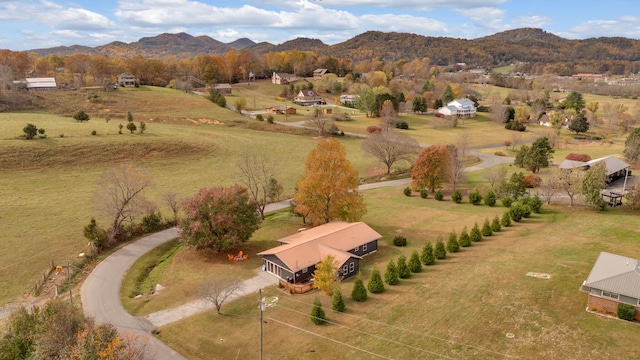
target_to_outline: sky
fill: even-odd
[[[318,39],[330,45],[342,42],[369,30],[412,33],[428,36],[439,36],[472,39],[507,30],[525,27],[535,27],[568,39],[580,39],[605,36],[618,36],[640,39],[640,8],[636,0],[584,1],[565,0],[290,0],[0,0],[0,48],[18,51],[59,46],[82,45],[94,47],[114,41],[135,42],[141,38],[167,33],[185,32],[194,36],[204,35],[226,43],[242,38],[279,44],[300,37]]]

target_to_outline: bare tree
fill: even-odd
[[[511,141],[512,151],[515,151],[515,148],[521,140],[521,137],[520,132],[516,131],[511,131]]]
[[[388,131],[390,128],[394,128],[397,120],[397,115],[392,102],[389,100],[385,100],[380,111],[380,121],[383,128]]]
[[[275,163],[265,154],[246,153],[238,165],[241,179],[240,182],[247,187],[252,198],[258,204],[258,208],[262,219],[265,219],[264,211],[268,202],[272,201],[277,201],[282,191],[282,187],[275,178],[277,172]]]
[[[558,191],[560,187],[560,183],[561,169],[554,167],[549,174],[549,175],[543,178],[540,188],[539,193],[544,200],[545,200],[547,204],[550,204],[553,197]]]
[[[496,166],[488,169],[487,170],[484,174],[484,178],[488,180],[492,188],[495,188],[495,185],[499,184],[504,180],[506,176],[507,170],[504,166]]]
[[[171,192],[163,194],[162,198],[166,205],[170,208],[173,213],[174,217],[174,221],[177,221],[177,217],[180,206],[180,200],[177,194],[173,192]]]
[[[455,191],[458,184],[464,180],[463,154],[463,153],[456,145],[448,145],[449,161],[449,166],[447,167],[448,175],[449,180],[452,186],[452,190]]]
[[[404,161],[413,162],[415,156],[419,153],[420,149],[418,142],[405,134],[393,131],[388,131],[385,130],[371,134],[367,137],[362,144],[362,149],[375,157],[381,162],[387,166],[387,174],[390,174],[392,165],[400,161]]]
[[[575,168],[570,170],[561,170],[559,178],[559,185],[562,190],[566,192],[570,199],[570,207],[573,206],[575,194],[576,195],[580,193],[583,171],[579,168]]]
[[[122,224],[126,221],[133,221],[135,217],[143,213],[148,208],[149,204],[145,199],[142,193],[145,188],[149,187],[152,183],[151,179],[147,171],[141,168],[135,168],[132,164],[128,163],[114,168],[108,169],[103,175],[99,185],[99,190],[96,196],[97,203],[100,204],[100,211],[107,216],[113,218],[112,223],[107,235],[107,241],[113,243],[117,238],[122,228]]]
[[[242,284],[239,279],[226,277],[216,277],[203,285],[201,289],[201,293],[203,297],[214,305],[219,315],[223,315],[221,308],[225,302],[236,297],[236,294],[242,290]]]
[[[457,150],[463,158],[466,157],[467,153],[468,153],[471,142],[471,135],[469,132],[465,130],[457,136],[456,143],[455,147],[456,145]]]
[[[324,136],[326,131],[330,128],[333,122],[330,118],[324,115],[323,111],[319,108],[315,108],[311,114],[307,118],[305,125],[313,128],[318,130],[319,136]]]

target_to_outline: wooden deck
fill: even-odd
[[[287,282],[283,280],[280,280],[280,283],[281,287],[287,291],[292,294],[301,294],[305,293],[314,289],[313,287],[313,283],[314,282],[310,281],[303,283],[298,283],[292,284]]]

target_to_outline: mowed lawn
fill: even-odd
[[[153,185],[146,193],[147,198],[156,204],[164,216],[171,216],[168,208],[162,201],[162,194],[174,192],[183,197],[193,195],[199,188],[232,184],[240,181],[237,165],[245,153],[269,154],[277,164],[278,179],[285,188],[283,196],[292,196],[296,180],[302,175],[305,158],[318,140],[311,136],[288,135],[269,131],[254,131],[247,126],[256,120],[236,119],[236,113],[224,110],[229,116],[229,123],[217,124],[202,121],[183,126],[184,119],[172,118],[157,122],[147,120],[147,131],[142,135],[128,133],[125,128],[122,135],[117,134],[116,120],[106,121],[94,118],[85,123],[78,123],[70,118],[55,115],[20,113],[0,113],[0,191],[5,205],[0,210],[0,289],[0,304],[26,298],[43,270],[49,269],[51,264],[64,264],[86,250],[87,241],[82,234],[83,228],[94,216],[102,226],[107,226],[109,219],[96,211],[95,195],[99,190],[99,182],[103,171],[126,161],[147,169],[153,180]],[[348,157],[363,176],[367,169],[376,166],[376,162],[360,150],[361,139],[342,138]],[[17,139],[26,123],[33,123],[47,131],[48,138],[29,141]],[[199,111],[205,113],[209,107],[214,114],[220,109],[206,100]],[[226,121],[222,115],[210,118]],[[98,131],[96,136],[91,135],[92,130]]]
[[[640,357],[637,339],[638,325],[585,312],[587,295],[578,291],[601,250],[640,258],[640,216],[621,208],[600,213],[580,208],[571,209],[564,205],[544,206],[542,214],[537,214],[443,260],[380,294],[370,296],[366,302],[357,303],[350,300],[353,278],[340,285],[347,304],[346,314],[333,313],[330,309],[330,298],[317,291],[301,295],[290,295],[275,287],[265,289],[264,296],[275,296],[279,298],[276,306],[264,311],[263,335],[265,359],[385,358],[406,359],[471,359],[536,359],[540,358],[573,359],[595,358],[612,354],[628,359]],[[450,232],[502,213],[503,207],[474,206],[403,196],[400,188],[384,188],[364,192],[369,211],[363,220],[384,235],[379,252],[363,259],[363,274],[366,282],[374,265],[384,272],[387,261],[403,253],[409,258],[412,251],[421,249],[425,241],[435,242],[438,235],[448,236]],[[224,312],[233,315],[219,316],[213,310],[160,328],[160,338],[190,359],[252,359],[258,356],[260,328],[257,293],[223,306]],[[308,319],[314,297],[320,298],[331,324],[316,327]],[[410,242],[406,248],[395,248],[390,242],[396,234],[404,234]],[[262,226],[277,228],[291,220],[277,217]],[[550,280],[527,276],[528,272],[547,273]]]

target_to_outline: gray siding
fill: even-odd
[[[352,276],[357,274],[359,270],[359,259],[357,258],[352,258],[354,257],[350,258],[338,269],[339,275],[341,278],[345,279]],[[346,270],[345,268],[346,265]]]
[[[362,250],[365,248],[362,246],[357,247],[359,248],[350,249],[348,252],[355,255],[360,256],[364,256],[376,251],[377,251],[377,244],[378,240],[374,240],[366,244],[366,250]]]
[[[288,269],[288,268],[277,256],[273,255],[267,255],[263,256],[263,266],[267,266],[266,265],[265,261],[267,260],[277,265],[282,268],[282,273],[280,276],[281,278],[286,280],[289,278],[293,279],[294,273]]]
[[[301,270],[295,273],[295,282],[301,282],[307,279],[311,278],[315,270],[315,265],[311,265],[313,266],[308,267],[306,273]]]

